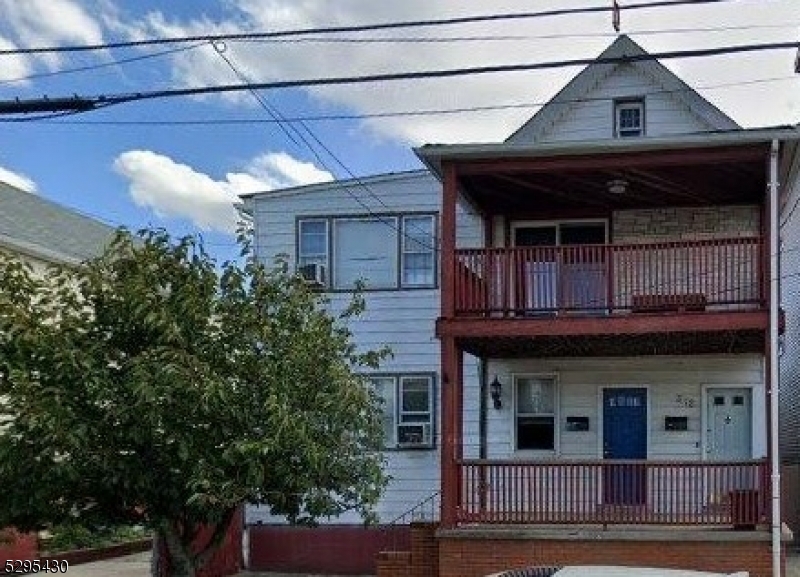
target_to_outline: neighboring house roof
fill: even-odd
[[[80,214],[35,194],[26,192],[4,183],[0,182],[0,247],[52,262],[75,264],[101,254],[113,236],[115,229],[98,221]]]
[[[241,194],[239,195],[245,202],[250,199],[264,195],[271,197],[278,197],[315,192],[337,188],[344,188],[349,187],[357,189],[364,186],[375,185],[390,181],[429,177],[429,171],[422,169],[416,169],[407,171],[383,173],[375,175],[330,181],[279,189]],[[247,210],[247,204],[244,209]]]
[[[678,77],[655,59],[635,60],[628,62],[603,63],[607,59],[619,59],[628,56],[647,56],[647,52],[626,35],[620,35],[605,51],[600,54],[596,62],[586,67],[532,117],[508,138],[506,142],[512,143],[535,142],[552,129],[554,124],[566,115],[573,103],[586,97],[597,86],[622,65],[631,65],[644,76],[650,79],[698,119],[711,130],[733,130],[741,127],[724,113],[701,96]]]

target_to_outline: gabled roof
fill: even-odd
[[[93,219],[77,213],[35,194],[26,192],[4,183],[0,182],[0,246],[14,252],[18,252],[52,262],[75,264],[93,257],[100,255],[115,233],[113,228]]]
[[[612,62],[627,56],[644,56],[649,54],[627,35],[620,35],[606,50],[599,55],[597,61],[587,66],[531,118],[509,137],[506,142],[517,144],[525,142],[530,143],[538,141],[569,110],[572,103],[586,97],[591,90],[608,77],[620,66],[626,64],[633,66],[641,73],[662,87],[664,91],[681,104],[712,131],[731,130],[741,128],[737,123],[703,97],[655,59],[634,60],[628,63]]]

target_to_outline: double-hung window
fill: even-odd
[[[433,374],[415,374],[411,375],[382,375],[370,377],[376,393],[382,400],[382,419],[384,430],[385,447],[390,448],[429,448],[433,446],[434,409],[433,394]]]
[[[516,449],[520,451],[554,451],[556,435],[556,400],[557,390],[555,378],[548,376],[516,376],[515,381],[515,395],[516,401],[515,430]]]
[[[402,277],[401,282],[403,287],[433,286],[435,274],[435,253],[433,245],[434,235],[434,216],[427,215],[425,216],[405,216],[402,220],[403,224],[402,247]]]
[[[615,137],[636,137],[644,135],[645,117],[644,100],[640,99],[624,100],[615,101],[614,105],[615,123]]]
[[[352,217],[318,217],[302,218],[298,220],[298,239],[297,262],[298,268],[308,278],[310,266],[324,268],[324,279],[318,286],[340,290],[352,290],[358,281],[363,281],[367,290],[410,288],[431,288],[435,286],[437,274],[437,255],[435,250],[436,218],[431,214],[398,214],[394,215],[375,215]]]
[[[298,250],[298,267],[302,267],[315,264],[321,265],[327,267],[328,263],[328,224],[327,220],[321,219],[307,219],[299,221]]]

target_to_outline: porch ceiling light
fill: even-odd
[[[498,410],[502,408],[502,385],[499,381],[496,375],[495,375],[494,379],[490,385],[490,393],[493,403],[494,408]]]
[[[622,179],[614,179],[606,182],[607,189],[609,193],[617,195],[619,194],[623,194],[627,191],[629,184],[628,180]]]

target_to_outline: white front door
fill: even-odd
[[[727,461],[748,460],[752,458],[752,391],[747,388],[709,388],[707,396],[707,452],[709,460],[720,461]]]

